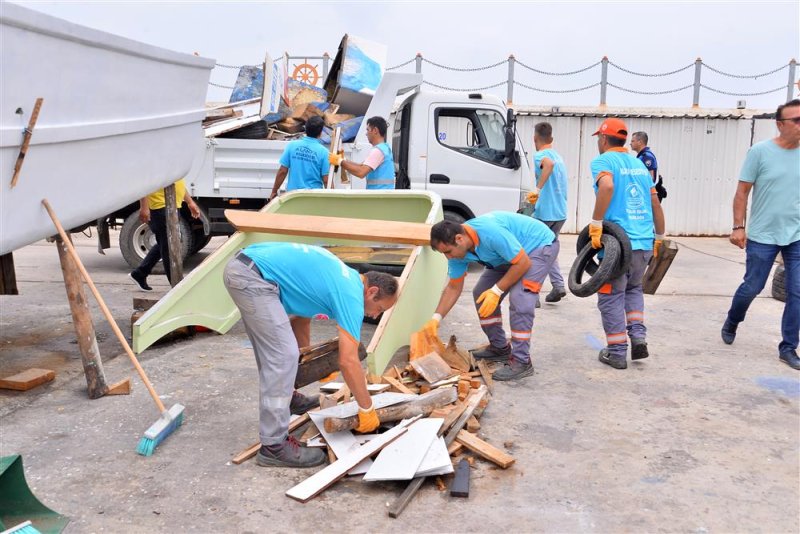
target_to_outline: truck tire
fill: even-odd
[[[124,259],[133,268],[138,267],[151,247],[155,245],[155,236],[150,230],[148,225],[143,223],[139,219],[139,210],[136,210],[125,219],[119,235],[119,246]],[[191,230],[189,224],[183,217],[179,217],[179,222],[181,237],[181,247],[184,261],[188,256],[192,239],[183,236],[191,236]],[[163,273],[163,267],[159,265],[155,268]]]
[[[260,120],[256,122],[237,129],[232,131],[221,134],[217,137],[225,138],[246,139],[266,139],[268,134],[268,126],[264,120]]]
[[[603,221],[603,233],[610,235],[617,239],[621,246],[621,254],[622,260],[615,271],[611,274],[611,279],[616,278],[626,272],[629,266],[632,255],[632,249],[629,237],[621,227],[615,223],[608,221]],[[580,233],[576,242],[576,252],[579,254],[590,241],[588,224]],[[595,273],[598,267],[598,261],[591,260],[586,266],[585,271],[591,275]]]
[[[775,270],[772,280],[771,293],[773,298],[786,303],[785,274],[785,269],[784,265],[778,265]]]
[[[571,292],[577,297],[588,297],[595,293],[605,284],[614,279],[613,274],[616,270],[618,261],[620,261],[621,247],[620,242],[613,236],[603,233],[602,239],[603,249],[593,249],[590,243],[586,244],[578,255],[571,268],[568,279],[568,285]],[[604,259],[596,266],[596,270],[587,281],[583,282],[583,275],[588,273],[587,266],[594,261],[594,258],[600,251],[604,249]]]
[[[193,255],[201,251],[204,247],[208,245],[212,237],[211,235],[206,235],[202,227],[192,232],[192,241],[191,246],[189,251],[189,255]]]

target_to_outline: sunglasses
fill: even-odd
[[[790,121],[797,125],[800,125],[800,117],[796,117],[792,118],[787,118],[775,119],[778,121],[787,122],[785,121]]]

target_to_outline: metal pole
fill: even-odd
[[[416,65],[415,72],[417,73],[421,73],[422,71],[422,54],[417,52],[415,60]]]
[[[787,87],[787,93],[786,102],[792,100],[793,96],[793,87],[795,83],[796,69],[797,63],[795,59],[791,59],[789,63],[789,75]]]
[[[608,79],[607,81],[608,73],[608,59],[606,55],[602,59],[601,81],[600,102],[600,106],[605,108],[606,104],[607,87]]]
[[[327,80],[329,65],[329,61],[330,57],[328,53],[326,51],[323,55],[323,72],[322,76],[323,80],[323,84],[324,86],[324,81]]]
[[[699,103],[701,84],[701,80],[702,60],[699,56],[695,62],[695,73],[694,80],[693,97],[693,101],[692,108],[699,108]]]
[[[510,54],[508,58],[508,70],[507,93],[507,105],[511,105],[513,102],[514,75],[515,58],[513,54]]]

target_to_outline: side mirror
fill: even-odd
[[[508,109],[506,124],[504,128],[504,138],[505,144],[504,155],[504,159],[507,165],[515,170],[520,168],[521,164],[519,152],[516,149],[516,118],[512,109]]]

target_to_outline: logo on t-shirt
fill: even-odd
[[[629,212],[642,209],[644,206],[645,195],[639,186],[634,183],[630,183],[626,189],[626,207]]]

